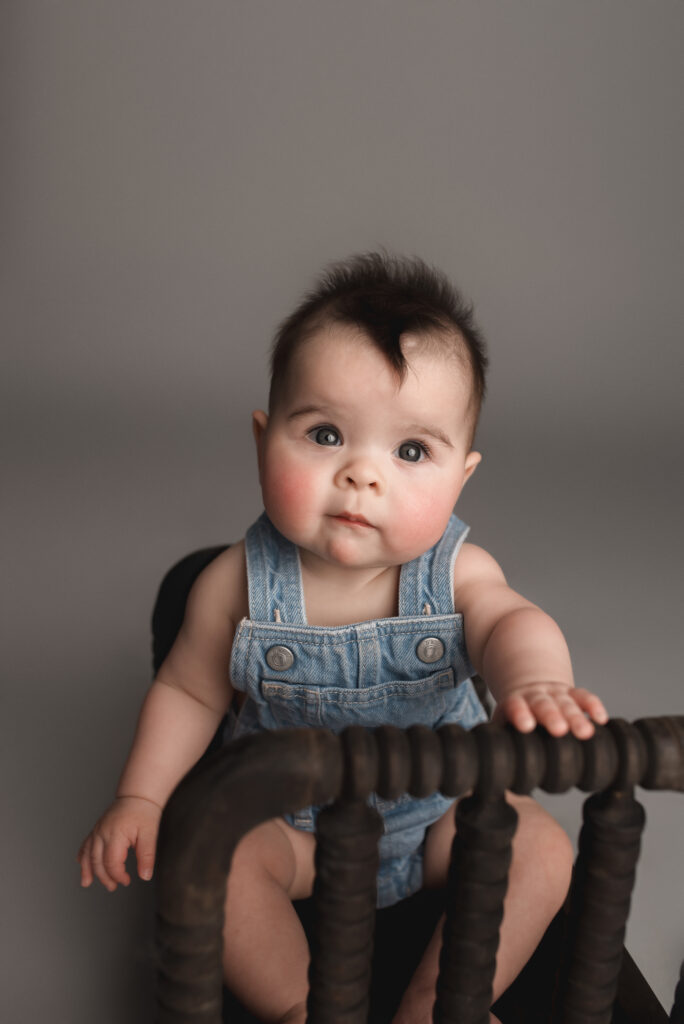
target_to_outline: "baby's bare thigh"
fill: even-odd
[[[310,897],[313,888],[315,839],[313,834],[293,828],[281,818],[266,821],[249,832],[239,841],[234,853],[228,882],[239,885],[241,881],[260,873],[264,873],[278,883],[292,900]]]
[[[428,828],[426,838],[424,860],[424,885],[429,888],[442,886],[446,884],[453,840],[456,831],[455,822],[455,807],[451,806],[445,814]],[[534,841],[536,836],[547,831],[561,830],[552,816],[533,799],[527,796],[520,796],[507,792],[506,797],[507,802],[514,807],[518,815],[518,823],[514,845],[520,845],[528,840]]]

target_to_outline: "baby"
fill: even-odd
[[[464,542],[468,528],[452,513],[461,491],[481,460],[472,443],[486,384],[484,344],[468,307],[442,274],[420,261],[372,253],[332,266],[276,334],[268,410],[252,414],[264,511],[248,533],[203,570],[191,592],[180,634],[147,694],[116,798],[79,849],[82,886],[97,878],[110,891],[131,881],[124,862],[134,847],[140,877],[151,878],[161,811],[175,785],[202,754],[228,710],[230,738],[265,729],[304,725],[329,727],[458,723],[469,729],[486,717],[468,677],[481,673],[498,703],[495,714],[526,733],[540,723],[552,734],[588,738],[607,714],[598,697],[574,687],[568,648],[554,620],[509,587],[497,562],[482,549]],[[291,900],[310,895],[313,883],[316,809],[307,807],[293,817],[266,822],[247,835],[236,849],[228,885],[224,964],[227,984],[260,1020],[304,1022],[309,950]],[[571,843],[557,824],[532,798],[509,796],[519,815],[494,984],[495,999],[523,967],[567,893],[572,863]],[[386,906],[424,886],[444,885],[454,830],[452,802],[437,793],[428,799],[372,800],[384,818],[377,902]],[[431,1020],[440,942],[438,929],[403,999],[394,1024],[417,1024]]]

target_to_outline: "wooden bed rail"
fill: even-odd
[[[505,789],[526,795],[536,788],[556,794],[574,787],[588,793],[570,902],[569,931],[554,1002],[554,1019],[565,1024],[607,1024],[611,1021],[644,815],[633,788],[684,791],[684,716],[611,721],[590,739],[552,738],[542,728],[528,735],[487,722],[466,733],[460,726],[365,729],[353,726],[339,735],[316,729],[280,730],[242,738],[202,761],[180,784],[165,807],[159,838],[157,877],[157,941],[159,958],[157,1024],[221,1024],[222,988],[221,950],[226,879],[236,844],[248,831],[265,820],[315,804],[328,804],[318,818],[315,888],[316,922],[313,936],[308,1013],[309,1024],[366,1024],[375,913],[375,881],[381,820],[365,800],[372,791],[389,800],[407,792],[420,798],[438,790],[450,797],[473,791],[459,803],[446,903],[447,911],[434,1020],[448,1024],[487,1024],[498,936],[517,815],[504,798]]]

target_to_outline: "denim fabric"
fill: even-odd
[[[248,532],[245,540],[251,617],[238,623],[230,661],[233,685],[248,694],[238,716],[229,723],[228,739],[267,729],[308,726],[328,728],[336,732],[356,723],[370,728],[388,723],[403,728],[417,723],[435,727],[452,721],[468,729],[487,718],[469,679],[473,671],[466,652],[462,615],[453,612],[453,565],[468,528],[453,515],[440,541],[429,551],[400,568],[399,616],[336,627],[309,626],[306,621],[298,550],[278,532],[264,513]],[[437,793],[421,800],[405,795],[389,802],[373,794],[368,801],[382,813],[385,831],[380,841],[381,864],[378,879],[378,906],[386,906],[416,891],[422,885],[422,852],[426,827],[440,817],[453,801]],[[437,661],[427,664],[418,657],[418,647],[425,638],[438,638],[445,649]],[[296,827],[313,831],[317,808],[306,808],[287,819]],[[273,669],[266,658],[275,646],[286,648],[293,661],[285,668]]]

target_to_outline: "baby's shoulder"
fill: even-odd
[[[207,567],[199,574],[191,590],[188,600],[187,611],[191,614],[205,615],[209,613],[229,618],[235,624],[248,615],[248,597],[246,563],[244,541],[240,541],[233,544],[211,561]]]
[[[462,545],[454,564],[454,589],[456,593],[463,588],[472,584],[496,584],[505,583],[505,577],[497,561],[485,549],[467,542]]]

